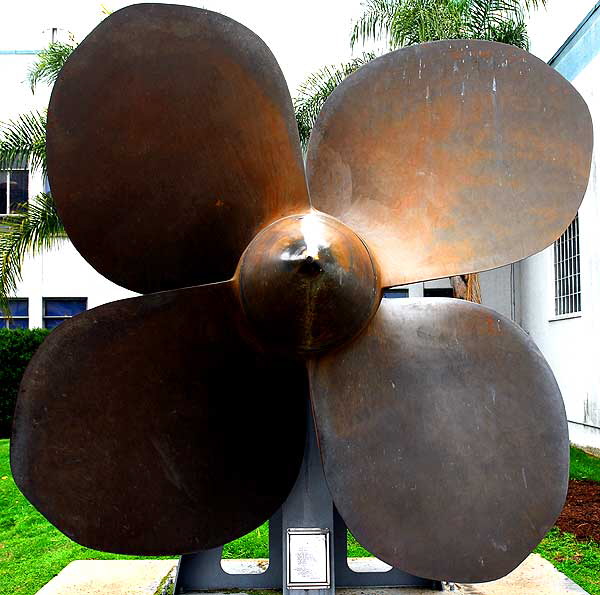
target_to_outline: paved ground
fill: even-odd
[[[40,590],[37,595],[155,595],[163,579],[172,571],[176,564],[176,560],[78,560],[70,563],[53,579]]]
[[[520,566],[507,576],[499,580],[481,584],[465,585],[460,585],[460,591],[466,594],[473,595],[583,595],[588,593],[557,570],[552,564],[536,554],[531,554]]]
[[[159,560],[155,561],[137,560],[86,560],[72,562],[62,572],[39,591],[39,595],[160,595],[161,588],[168,576],[173,576],[176,560]],[[455,593],[465,595],[586,595],[585,591],[579,587],[558,571],[549,563],[536,554],[532,554],[513,572],[502,579],[488,583],[469,585],[455,585]],[[338,589],[340,595],[430,595],[434,592],[417,589],[387,589]],[[260,572],[265,565],[264,560],[224,560],[224,569],[233,574],[241,572],[250,573]],[[381,571],[382,562],[375,559],[356,559],[349,564],[356,571]]]

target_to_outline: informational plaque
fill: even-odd
[[[330,564],[329,549],[330,529],[308,528],[288,528],[287,533],[287,589],[322,589],[330,587]]]

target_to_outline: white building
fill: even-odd
[[[551,365],[561,389],[567,412],[571,440],[575,443],[600,449],[600,284],[600,242],[597,234],[600,229],[600,188],[597,175],[600,138],[600,6],[597,4],[551,59],[549,63],[574,85],[587,102],[594,124],[594,139],[595,149],[588,188],[576,221],[558,243],[519,264],[516,287],[517,320],[535,341]]]
[[[594,339],[600,335],[600,246],[595,240],[595,230],[600,228],[600,212],[595,159],[589,187],[577,221],[556,245],[521,263],[481,274],[483,303],[518,322],[533,337],[553,368],[565,400],[572,442],[586,446],[600,448],[600,365],[597,361],[600,349]],[[69,242],[65,241],[60,247],[27,260],[24,267],[24,275],[15,297],[15,325],[31,327],[55,326],[61,320],[79,311],[134,294],[104,279],[87,264]],[[586,100],[596,124],[596,130],[600,130],[600,100],[593,81],[600,81],[600,62],[597,55],[600,50],[600,12],[597,5],[551,60],[551,64],[573,83]],[[5,91],[0,95],[0,120],[6,120],[32,109],[45,109],[50,93],[43,87],[33,96],[24,80],[36,52],[0,51],[0,69]],[[409,296],[447,295],[450,287],[448,279],[409,285],[406,289]],[[10,191],[23,180],[23,175],[0,173],[0,214],[10,208]],[[29,175],[26,191],[30,198],[43,190],[43,181],[39,175]],[[596,144],[600,147],[600,141],[596,132]],[[7,192],[7,180],[11,189]]]

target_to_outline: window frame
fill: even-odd
[[[406,299],[410,297],[410,293],[409,288],[405,287],[389,287],[384,290],[383,297],[389,299]]]
[[[27,309],[27,315],[23,316],[13,316],[11,311],[11,317],[7,317],[0,311],[0,329],[16,330],[22,327],[11,328],[9,323],[13,320],[26,320],[27,324],[26,329],[30,329],[30,325],[29,302],[29,298],[25,297],[25,298],[14,297],[16,298],[8,298],[9,308],[11,303],[17,301],[21,302],[25,302]]]
[[[20,167],[12,167],[14,168],[0,169],[0,176],[5,175],[6,185],[6,194],[3,208],[6,212],[0,212],[0,217],[10,215],[15,213],[11,210],[10,191],[10,174],[14,171],[25,172],[27,181],[26,194],[26,202],[29,202],[29,193],[30,171],[28,168]],[[2,204],[2,196],[0,196],[0,204]],[[1,184],[1,177],[0,182]]]
[[[581,221],[578,212],[563,233],[548,249],[550,270],[550,313],[549,322],[578,318],[582,317],[584,309],[581,262]],[[560,312],[560,305],[569,304],[569,298],[573,298],[574,307],[578,306],[577,310],[566,311]],[[563,283],[567,286],[568,290],[564,293],[559,290],[564,287]],[[573,289],[577,287],[577,292]]]
[[[423,287],[423,298],[442,298],[447,299],[454,298],[454,293],[452,287]]]
[[[42,326],[44,329],[53,330],[58,325],[51,327],[46,326],[46,320],[59,320],[63,322],[88,310],[88,297],[52,297],[42,297]],[[79,301],[84,302],[84,309],[76,315],[64,315],[60,316],[50,315],[52,316],[46,315],[46,304],[49,302],[61,302],[72,301],[70,302]]]

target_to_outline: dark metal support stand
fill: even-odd
[[[309,413],[306,449],[299,476],[291,493],[279,511],[269,521],[269,566],[265,572],[258,574],[228,574],[221,567],[222,547],[193,554],[183,555],[180,560],[175,581],[175,595],[180,595],[208,590],[255,589],[281,589],[284,595],[335,595],[335,588],[362,587],[418,587],[435,590],[442,590],[439,582],[413,576],[394,568],[386,572],[354,572],[347,564],[347,527],[335,509],[325,480],[311,412]],[[287,589],[287,528],[321,528],[330,530],[330,588],[309,589]]]

